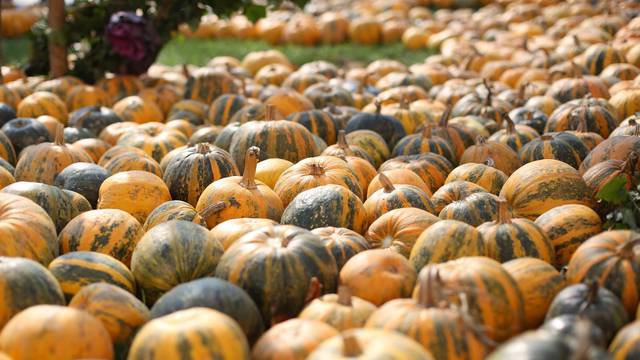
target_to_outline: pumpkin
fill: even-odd
[[[524,165],[510,176],[503,186],[499,196],[508,201],[512,208],[515,216],[533,220],[545,212],[558,206],[570,204],[574,204],[590,206],[593,202],[590,190],[578,172],[571,166],[558,160],[546,159],[532,162]]]
[[[106,77],[99,80],[96,84],[96,86],[107,92],[111,97],[112,102],[116,102],[125,97],[134,95],[143,89],[143,84],[136,76],[130,75],[116,75],[118,76]]]
[[[204,277],[213,275],[223,251],[222,245],[204,227],[182,220],[172,220],[153,227],[144,234],[135,247],[131,260],[131,270],[143,294],[147,304],[152,304],[164,293],[180,283]]]
[[[317,109],[321,109],[331,104],[335,106],[354,106],[354,102],[355,100],[350,91],[342,87],[333,86],[325,82],[319,82],[308,87],[303,92],[304,96],[310,100]]]
[[[76,150],[80,151],[84,151],[91,159],[95,163],[97,163],[102,155],[112,146],[102,140],[95,138],[86,138],[75,141],[72,145]]]
[[[5,167],[0,167],[0,190],[5,187],[13,183],[15,183],[15,179],[10,171],[4,168]]]
[[[144,130],[138,129],[123,135],[117,140],[117,145],[121,145],[135,147],[142,149],[151,157],[156,161],[160,162],[164,156],[172,150],[187,144],[188,138],[180,132],[173,130],[164,130],[160,129],[156,130]]]
[[[178,311],[193,308],[209,308],[225,314],[237,321],[250,343],[254,343],[264,331],[264,326],[258,309],[247,293],[239,287],[226,281],[211,277],[207,277],[180,284],[161,296],[151,309],[151,319],[159,318]]]
[[[34,145],[49,141],[51,141],[52,137],[45,126],[43,124],[32,118],[16,118],[4,124],[1,129],[4,134],[10,141],[14,148],[16,154],[20,155],[23,149],[24,149],[30,145]],[[5,160],[10,161],[10,158]],[[12,162],[13,165],[16,162]]]
[[[371,224],[366,234],[367,241],[372,248],[390,249],[408,258],[419,235],[427,228],[439,221],[437,217],[424,210],[416,208],[402,208],[392,210],[382,215]]]
[[[451,162],[441,155],[429,153],[417,155],[402,155],[389,160],[382,164],[378,170],[383,172],[394,169],[403,168],[409,169],[416,173],[422,179],[432,192],[437,190],[444,185],[446,177],[453,169]]]
[[[381,114],[395,117],[402,125],[406,134],[413,134],[417,128],[426,123],[432,124],[433,120],[425,113],[410,109],[410,104],[406,98],[402,98],[399,104],[388,105],[383,107],[381,110]]]
[[[431,289],[427,289],[427,295],[433,297],[435,303],[446,302],[460,303],[464,298],[463,306],[468,306],[469,314],[478,324],[483,327],[488,337],[497,341],[505,339],[520,331],[524,324],[524,299],[515,281],[503,267],[496,261],[486,257],[464,257],[439,264],[433,264],[423,267],[419,275],[437,270],[440,280]],[[415,299],[421,292],[422,282],[418,282],[414,294]],[[460,296],[461,292],[464,296]]]
[[[504,343],[494,352],[487,357],[488,360],[495,360],[515,358],[552,358],[556,359],[565,358],[569,358],[580,355],[593,359],[603,359],[610,358],[606,351],[587,342],[583,344],[584,339],[579,337],[578,333],[571,338],[565,338],[550,332],[539,330],[537,331],[528,331]],[[579,324],[588,330],[592,325],[586,320],[577,320]]]
[[[138,96],[129,96],[120,100],[113,105],[113,111],[124,121],[134,122],[140,124],[150,122],[162,122],[164,118],[162,111],[158,108],[156,104]]]
[[[543,133],[549,116],[541,109],[532,105],[527,105],[522,107],[511,110],[508,114],[508,119],[505,116],[505,121],[507,121],[507,133],[509,129],[509,120],[510,118],[515,125],[520,125],[527,126],[535,130],[538,134]],[[553,109],[548,113],[550,114]]]
[[[328,81],[327,77],[319,73],[314,73],[302,71],[298,70],[290,74],[282,83],[282,87],[286,87],[291,88],[303,94],[305,90],[312,85],[323,82]]]
[[[137,330],[149,320],[149,310],[143,303],[130,293],[116,286],[106,283],[94,283],[84,287],[73,297],[69,303],[69,308],[86,311],[100,321],[109,334],[113,343],[115,353],[118,358],[123,357],[127,352],[130,344]]]
[[[270,85],[280,86],[285,79],[292,73],[291,67],[281,64],[269,64],[261,68],[255,75],[254,79],[257,83],[265,86]]]
[[[440,188],[432,195],[431,199],[435,209],[435,212],[439,214],[445,207],[454,202],[460,201],[473,194],[486,192],[486,190],[479,185],[466,181],[454,181],[444,185]]]
[[[80,128],[85,128],[91,131],[95,135],[100,135],[103,129],[112,124],[122,122],[122,119],[109,108],[102,106],[88,106],[77,109],[69,114],[68,126]]]
[[[581,126],[584,131],[593,132],[598,134],[605,138],[609,137],[610,133],[616,128],[618,121],[616,116],[612,111],[592,100],[573,100],[558,107],[549,118],[545,127],[545,132],[556,132],[568,130],[574,130]]]
[[[208,143],[213,144],[222,131],[222,126],[203,126],[195,130],[189,139],[187,144],[191,146],[200,143]]]
[[[77,251],[64,254],[55,259],[49,264],[48,268],[52,275],[56,278],[67,301],[68,301],[83,287],[89,284],[105,282],[119,287],[135,295],[137,287],[135,280],[130,270],[121,262],[110,256],[101,253],[89,251]]]
[[[382,104],[378,101],[376,104],[376,108],[375,113],[360,113],[355,115],[348,121],[345,129],[347,133],[365,129],[374,131],[381,135],[389,146],[391,148],[395,147],[399,140],[407,134],[401,122],[394,117],[381,114],[381,108]]]
[[[471,163],[486,163],[487,159],[492,159],[494,162],[494,167],[509,176],[521,166],[521,161],[517,154],[512,148],[505,144],[493,141],[487,141],[485,137],[479,136],[476,141],[476,144],[466,149],[460,159],[460,164]]]
[[[508,178],[508,176],[503,172],[493,167],[494,162],[493,159],[489,159],[486,164],[469,163],[461,165],[452,170],[446,178],[445,183],[450,183],[456,181],[467,181],[479,185],[487,191],[495,195],[499,194],[502,187]]]
[[[315,235],[319,236],[325,246],[332,254],[336,262],[336,264],[339,272],[344,265],[350,258],[359,253],[370,248],[370,246],[364,238],[364,237],[354,231],[345,228],[327,227],[313,229],[311,232]]]
[[[439,216],[442,219],[458,220],[474,226],[478,226],[482,223],[495,220],[498,212],[498,196],[482,191],[481,192],[470,194],[459,200],[454,201],[447,205],[440,211]]]
[[[433,129],[434,135],[449,141],[455,153],[456,159],[458,161],[466,149],[474,144],[474,136],[475,132],[471,129],[461,124],[449,123],[449,118],[450,110],[448,107],[443,113],[438,124],[438,126]]]
[[[346,132],[344,130],[340,130],[338,133],[337,143],[333,145],[327,147],[323,150],[321,155],[330,156],[342,157],[353,156],[361,158],[365,160],[371,164],[374,164],[374,159],[370,156],[368,152],[362,148],[356,145],[352,145],[348,143],[346,136]]]
[[[261,218],[236,218],[227,220],[217,225],[210,230],[211,234],[220,242],[225,250],[229,248],[233,243],[247,233],[258,229],[268,225],[273,225],[277,224],[274,220]]]
[[[51,273],[42,265],[32,260],[18,257],[0,257],[0,280],[3,284],[3,288],[2,305],[0,313],[0,328],[4,327],[7,322],[18,313],[29,307],[42,304],[60,305],[64,305],[64,297],[58,283]]]
[[[352,329],[329,339],[320,344],[307,358],[310,360],[333,359],[339,360],[359,358],[363,359],[379,357],[391,360],[398,360],[402,359],[411,360],[432,360],[433,358],[420,344],[410,338],[393,331],[388,331],[376,329]]]
[[[637,232],[625,230],[612,230],[595,235],[582,244],[574,253],[567,267],[566,278],[568,282],[574,284],[582,282],[588,279],[596,279],[600,285],[613,292],[622,302],[630,317],[636,312],[640,298],[637,289],[640,283],[640,270],[635,264],[635,256],[634,247],[638,242]]]
[[[565,315],[579,315],[589,320],[596,326],[602,330],[606,344],[610,341],[618,330],[621,328],[629,321],[627,312],[618,297],[606,288],[599,286],[596,279],[587,283],[579,283],[568,286],[557,294],[549,307],[546,317],[547,322],[552,320],[553,318]]]
[[[553,98],[559,102],[564,103],[573,100],[582,98],[589,95],[598,98],[609,99],[610,95],[608,89],[608,87],[601,78],[593,76],[582,76],[574,78],[565,78],[555,81],[548,89],[545,95]]]
[[[394,185],[382,172],[378,176],[383,187],[375,192],[364,202],[364,206],[369,222],[370,223],[388,211],[399,208],[410,207],[415,207],[433,213],[435,208],[424,191],[414,185],[400,184]]]
[[[138,128],[138,124],[128,121],[124,122],[120,122],[114,123],[107,126],[100,132],[99,137],[102,140],[108,143],[108,144],[115,145],[121,136],[134,130]]]
[[[171,120],[166,123],[163,130],[170,131],[176,131],[181,133],[185,136],[190,139],[194,132],[197,127],[191,123],[187,120],[183,119],[174,119],[176,120]]]
[[[92,207],[96,207],[99,189],[102,183],[109,175],[105,169],[98,165],[80,162],[69,165],[55,177],[54,185],[63,189],[75,192],[85,197]]]
[[[274,324],[297,315],[305,304],[322,293],[331,293],[336,287],[337,267],[332,255],[324,246],[319,237],[306,230],[294,226],[282,225],[274,225],[260,228],[246,234],[235,242],[223,255],[216,270],[216,277],[226,280],[241,287],[252,297],[259,309],[265,324]],[[249,257],[253,260],[246,262],[240,260]]]
[[[185,99],[177,102],[172,106],[167,116],[167,120],[182,119],[186,119],[195,126],[202,125],[206,122],[209,106],[201,101],[190,99]]]
[[[443,156],[453,164],[457,164],[457,156],[450,142],[437,136],[432,136],[432,127],[429,125],[425,125],[424,130],[419,134],[408,135],[401,139],[393,149],[392,156],[421,154],[427,152],[435,153]]]
[[[247,150],[243,176],[233,176],[220,179],[212,183],[205,188],[197,201],[196,210],[201,213],[210,228],[223,221],[240,217],[261,217],[279,220],[283,210],[282,202],[276,193],[263,183],[255,180],[255,174],[257,162],[260,155],[260,148],[252,147]]]
[[[624,54],[613,47],[605,44],[594,44],[587,48],[584,54],[585,66],[591,75],[598,75],[609,65],[615,63],[624,63],[625,61]]]
[[[87,85],[77,85],[69,89],[65,99],[67,108],[70,111],[74,111],[84,107],[93,106],[111,106],[111,98],[107,92],[100,88]]]
[[[256,169],[256,179],[264,183],[271,188],[274,189],[276,184],[282,173],[294,165],[294,164],[289,161],[283,159],[275,158],[270,158],[272,159],[267,159],[258,163]]]
[[[35,358],[44,360],[53,359],[72,359],[89,358],[110,359],[114,358],[112,342],[108,332],[99,320],[84,311],[57,305],[38,305],[29,308],[15,316],[3,329],[0,335],[0,350],[7,354],[11,359],[28,359]]]
[[[237,93],[239,88],[234,79],[227,71],[209,67],[204,67],[190,73],[185,87],[184,98],[186,99],[197,100],[207,104],[211,103],[220,96],[227,93]]]
[[[563,289],[565,285],[565,280],[563,275],[561,274],[549,263],[539,259],[528,257],[517,258],[504,263],[503,266],[516,282],[524,298],[524,324],[526,329],[534,329],[538,327],[543,323],[546,312],[557,293]]]
[[[640,117],[636,117],[636,115],[634,115],[621,122],[618,126],[610,135],[611,137],[616,136],[630,135],[633,136],[640,136],[640,124],[637,122],[640,122]]]
[[[369,156],[374,166],[378,167],[390,157],[390,151],[383,137],[374,131],[365,129],[363,130],[356,130],[346,135],[346,141],[352,146],[358,147],[365,151]]]
[[[143,225],[143,230],[146,231],[159,224],[172,220],[180,220],[189,221],[202,226],[206,227],[206,222],[195,209],[193,206],[183,201],[177,200],[171,200],[157,206],[149,215]]]
[[[36,118],[42,115],[47,115],[52,116],[64,124],[66,124],[68,119],[68,114],[66,105],[58,96],[52,93],[44,91],[37,91],[23,99],[20,102],[16,110],[17,117]]]
[[[111,175],[124,172],[137,171],[144,171],[159,177],[162,177],[162,170],[159,164],[152,158],[145,153],[123,151],[119,154],[114,156],[107,161],[103,162],[105,170]],[[101,159],[105,160],[115,153],[113,152],[107,152],[107,156]]]
[[[470,115],[477,115],[492,119],[498,122],[502,122],[502,114],[511,110],[510,104],[503,100],[493,95],[494,91],[487,81],[483,79],[483,89],[471,93],[466,95],[456,102],[451,111],[451,115],[454,117]]]
[[[617,93],[612,96],[609,100],[609,102],[616,112],[619,119],[623,119],[633,115],[640,110],[640,106],[638,105],[638,101],[640,98],[640,90],[631,88],[633,89],[624,90]]]
[[[77,216],[68,223],[60,233],[58,239],[60,243],[62,254],[74,251],[94,251],[109,255],[129,266],[133,249],[143,233],[142,226],[135,218],[122,210],[110,209],[88,211]]]
[[[230,317],[221,312],[212,309],[202,308],[193,308],[180,311],[152,320],[143,326],[134,338],[128,357],[130,359],[153,359],[176,358],[187,360],[203,359],[213,355],[222,360],[238,359],[249,360],[250,349],[241,327]]]
[[[339,278],[340,284],[348,287],[353,295],[379,306],[393,299],[409,297],[416,280],[416,271],[403,256],[395,252],[384,249],[374,249],[361,252],[349,259],[341,269]],[[378,284],[372,287],[371,284]]]
[[[301,124],[312,133],[319,136],[328,144],[334,144],[337,140],[338,125],[336,121],[331,115],[330,113],[320,110],[310,110],[291,114],[290,114],[287,119],[288,120]]]
[[[608,184],[615,179],[623,178],[625,181],[624,187],[628,190],[636,186],[637,182],[635,175],[636,167],[637,167],[638,155],[634,152],[625,160],[606,160],[591,167],[583,174],[583,179],[592,192],[592,196],[596,197],[601,190]]]
[[[100,187],[97,209],[118,209],[123,210],[134,216],[140,223],[144,222],[151,211],[164,202],[171,200],[170,192],[162,179],[155,175],[144,171],[125,171],[113,175],[106,179]]]
[[[276,111],[286,117],[292,114],[292,113],[312,110],[314,106],[312,102],[301,94],[292,89],[276,88],[271,93],[265,92],[266,101],[265,99],[264,102],[265,106],[273,106]]]
[[[0,132],[0,158],[1,158],[12,164],[16,164],[17,156],[15,150],[9,138],[2,132]]]
[[[357,44],[372,45],[378,44],[380,42],[382,35],[382,26],[374,17],[362,17],[357,19],[352,20],[349,25],[349,37],[351,41]]]
[[[15,89],[9,87],[5,85],[0,85],[0,102],[5,103],[14,109],[18,106],[22,99],[21,94]]]
[[[278,324],[272,327],[263,335],[253,347],[251,358],[257,360],[303,360],[323,341],[339,334],[337,330],[331,326],[321,321],[295,318]]]
[[[424,191],[428,196],[432,196],[431,190],[417,174],[408,169],[395,169],[382,172],[392,184],[399,184],[412,185],[417,187]],[[371,195],[384,187],[380,179],[380,175],[378,174],[370,181],[367,193],[367,197],[371,196]]]
[[[538,132],[532,128],[526,125],[515,125],[507,113],[504,117],[506,124],[506,128],[498,131],[490,136],[487,140],[498,142],[507,145],[517,152],[525,145],[539,136]]]
[[[599,215],[589,207],[584,205],[562,205],[549,210],[538,217],[535,222],[549,238],[554,246],[556,257],[555,267],[560,268],[568,264],[573,254],[580,245],[592,236],[599,234],[602,230],[602,222]]]
[[[351,295],[349,288],[345,286],[339,286],[337,294],[328,294],[314,300],[305,307],[299,315],[299,319],[316,320],[321,321],[333,326],[336,330],[344,331],[353,328],[358,328],[363,327],[369,317],[377,308],[372,303]]]
[[[591,167],[601,162],[608,160],[625,160],[630,157],[631,153],[635,152],[640,153],[640,137],[632,136],[613,136],[605,140],[599,144],[586,156],[579,169],[581,174],[583,174]]]
[[[609,351],[615,359],[631,359],[640,355],[640,352],[638,347],[640,323],[636,322],[633,322],[620,329],[611,343],[609,347]]]

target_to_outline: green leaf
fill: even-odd
[[[628,200],[628,194],[625,188],[626,180],[625,176],[620,176],[613,179],[609,182],[597,193],[596,198],[615,204],[621,204]]]
[[[243,12],[246,17],[251,21],[254,22],[261,18],[265,17],[266,15],[266,7],[261,5],[251,4],[247,4],[249,5],[246,5]]]

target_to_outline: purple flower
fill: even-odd
[[[132,73],[143,73],[153,63],[160,47],[160,40],[152,24],[145,19],[131,12],[117,12],[111,16],[110,20],[106,28],[106,38],[115,53],[127,60],[127,72]]]

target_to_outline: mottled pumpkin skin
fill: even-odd
[[[68,166],[55,177],[54,185],[61,188],[75,192],[85,197],[92,207],[96,208],[98,197],[99,189],[102,183],[109,175],[107,171],[102,167],[98,165],[87,163],[75,163]]]
[[[453,169],[451,162],[441,155],[429,153],[417,155],[405,155],[396,157],[387,161],[380,166],[379,171],[384,171],[401,168],[407,168],[413,171],[420,176],[423,181],[429,186],[432,192],[438,190],[445,182],[447,176]]]
[[[13,145],[8,137],[2,132],[0,132],[0,157],[2,158],[11,164],[16,164],[17,156]]]
[[[81,139],[73,143],[72,146],[76,149],[84,151],[88,155],[89,155],[93,162],[97,163],[102,155],[111,147],[109,144],[102,140],[95,138],[88,138],[86,139]]]
[[[314,110],[316,109],[292,114],[286,119],[301,124],[312,133],[322,138],[329,145],[337,143],[337,134],[339,129],[336,120],[332,117],[330,113],[320,110]]]
[[[545,358],[562,359],[570,358],[575,352],[565,338],[557,335],[549,331],[527,331],[502,344],[486,358],[489,360],[497,360],[521,358],[530,358],[541,359]],[[596,351],[589,351],[587,356],[594,358],[610,358],[606,355],[594,354]],[[591,350],[600,350],[594,346],[587,348]]]
[[[555,253],[553,245],[551,241],[547,236],[533,221],[522,218],[512,218],[508,215],[506,216],[498,214],[496,221],[486,222],[478,226],[477,230],[482,234],[487,252],[488,256],[500,262],[504,262],[523,257],[530,257],[540,259],[550,264],[555,264]]]
[[[84,311],[57,305],[38,305],[29,308],[14,317],[4,328],[0,334],[0,350],[13,359],[71,360],[76,359],[114,359],[113,346],[109,334],[100,321]]]
[[[627,182],[623,185],[625,189],[629,190],[637,186],[638,181],[635,175],[637,158],[630,158],[626,160],[606,160],[592,166],[583,174],[583,178],[590,189],[594,198],[608,183],[617,178],[622,177]],[[599,210],[607,207],[605,206],[599,206]]]
[[[256,168],[256,179],[264,183],[272,189],[274,189],[277,182],[282,173],[289,168],[295,164],[283,159],[274,158],[270,158],[259,162]]]
[[[525,329],[534,329],[539,327],[543,322],[547,311],[555,295],[564,288],[565,284],[564,276],[557,271],[551,264],[542,260],[528,257],[518,258],[504,263],[503,266],[516,282],[523,296],[524,302],[525,322]]]
[[[307,359],[312,360],[321,360],[326,359],[345,360],[355,358],[344,353],[344,336],[351,336],[355,338],[363,353],[356,357],[365,359],[372,358],[379,358],[399,360],[433,360],[434,358],[417,342],[396,332],[377,329],[368,329],[352,329],[339,335],[333,337],[325,341],[321,344],[311,353]]]
[[[608,350],[612,355],[614,359],[632,359],[640,357],[640,322],[632,322],[621,329],[616,335],[610,345]]]
[[[129,121],[141,124],[151,122],[160,122],[164,120],[164,115],[160,109],[156,104],[136,95],[132,95],[115,102],[112,108],[115,113],[125,121]]]
[[[232,116],[247,104],[247,100],[244,96],[235,94],[224,94],[211,103],[207,116],[207,123],[215,125],[226,125],[229,123]]]
[[[400,168],[402,169],[394,169],[381,172],[387,177],[392,184],[403,184],[416,186],[425,192],[430,197],[432,194],[431,190],[417,174],[410,170]],[[371,181],[367,190],[367,197],[372,196],[375,192],[384,187],[380,178],[380,174],[377,174]]]
[[[612,136],[598,145],[589,153],[580,166],[580,173],[583,174],[591,167],[596,164],[608,160],[626,160],[632,152],[640,153],[640,137],[634,136]]]
[[[354,131],[346,135],[346,139],[349,144],[359,147],[368,153],[373,162],[372,164],[377,168],[390,157],[390,150],[384,138],[372,130],[363,129]]]
[[[498,142],[507,145],[517,152],[525,145],[539,136],[539,133],[532,127],[525,125],[512,125],[514,128],[507,127],[507,129],[502,129],[492,134],[487,140]]]
[[[430,226],[418,236],[412,249],[409,258],[410,262],[418,272],[425,266],[429,264],[441,263],[467,256],[488,256],[488,251],[481,233],[472,226],[456,220],[442,220]]]
[[[331,326],[321,321],[295,318],[278,324],[269,329],[258,341],[254,346],[252,350],[252,359],[257,360],[305,360],[308,355],[319,345],[324,341],[339,334],[337,330]]]
[[[157,225],[172,220],[180,220],[189,221],[205,227],[207,226],[205,221],[194,208],[194,207],[184,201],[176,200],[171,200],[159,205],[149,215],[143,225],[143,229],[145,232]]]
[[[68,113],[66,105],[58,96],[52,93],[43,91],[37,91],[21,100],[16,110],[17,117],[27,117],[36,118],[42,115],[49,115],[54,117],[64,124],[66,124],[68,117]]]
[[[117,142],[117,145],[122,145],[136,147],[142,149],[155,160],[160,162],[164,156],[172,150],[187,144],[188,138],[183,134],[175,130],[151,131],[153,130],[145,131],[140,130],[127,133],[121,136]]]
[[[266,324],[272,324],[296,316],[303,307],[309,296],[318,296],[317,292],[327,293],[335,291],[338,270],[334,258],[318,236],[296,226],[276,225],[264,227],[246,234],[235,242],[223,255],[216,271],[216,276],[240,286],[252,297],[259,309]],[[251,261],[243,262],[247,258],[251,258]]]
[[[30,181],[43,183],[53,185],[55,177],[63,170],[72,163],[83,162],[92,163],[93,161],[83,150],[79,150],[70,145],[66,145],[62,143],[43,143],[26,148],[20,155],[20,158],[17,163],[14,175],[18,181]]]
[[[161,296],[151,309],[151,318],[155,319],[182,310],[199,307],[214,309],[229,316],[238,322],[250,343],[254,343],[263,332],[264,327],[260,313],[254,302],[246,292],[239,287],[226,281],[211,277],[207,277],[180,284]]]
[[[220,96],[227,93],[237,93],[239,89],[232,76],[224,70],[204,67],[194,71],[189,77],[185,86],[185,99],[191,99],[201,101],[207,104],[211,103]]]
[[[407,208],[394,209],[382,215],[371,224],[366,234],[367,241],[372,248],[390,249],[408,258],[417,239],[423,231],[440,220],[439,218],[424,210],[411,207]]]
[[[263,160],[269,158],[281,158],[295,163],[305,158],[318,155],[311,133],[303,126],[293,122],[281,120],[275,120],[271,121],[251,121],[242,125],[233,137],[229,146],[229,151],[238,167],[243,169],[244,165],[246,151],[252,146],[256,146],[260,148],[260,159]]]
[[[51,135],[46,127],[41,123],[35,119],[31,118],[16,118],[4,124],[1,129],[2,131],[12,143],[15,151],[18,155],[28,146],[42,143],[53,140]]]
[[[196,126],[204,124],[207,117],[207,113],[209,109],[209,106],[201,101],[188,99],[184,99],[173,104],[167,116],[167,120],[181,119],[185,119]]]
[[[368,221],[365,208],[362,202],[357,196],[347,189],[338,185],[324,185],[304,191],[297,195],[287,207],[283,213],[281,223],[299,226],[310,230],[328,226],[348,228],[362,235],[368,226]]]
[[[61,231],[68,222],[75,217],[85,211],[91,210],[91,205],[80,195],[71,191],[60,189],[57,187],[35,182],[16,182],[0,190],[4,193],[19,195],[32,200],[44,209],[54,223],[57,231]]]
[[[124,358],[136,332],[143,325],[150,319],[149,310],[143,303],[130,293],[116,286],[106,283],[94,283],[84,287],[70,300],[68,307],[86,311],[100,321],[109,334],[113,343],[115,354],[117,358]]]
[[[436,303],[442,301],[459,303],[459,292],[466,294],[470,314],[486,331],[487,336],[497,341],[506,339],[521,331],[524,325],[524,300],[516,282],[502,266],[496,261],[486,257],[465,257],[439,264],[426,265],[421,271],[421,275],[430,271],[437,271],[441,280],[433,291],[427,291]],[[414,292],[414,299],[421,292],[421,285],[419,281]]]
[[[104,162],[104,167],[110,175],[124,172],[135,171],[142,171],[150,173],[162,178],[162,170],[159,164],[152,158],[144,154],[140,154],[131,152],[125,152],[115,156],[105,163]]]
[[[516,152],[507,145],[493,141],[480,141],[476,144],[466,149],[460,159],[460,164],[471,163],[485,163],[491,158],[494,162],[494,167],[509,176],[521,166],[521,161]]]
[[[446,178],[445,183],[450,183],[454,181],[467,181],[479,185],[491,194],[498,195],[503,185],[509,177],[506,174],[498,169],[484,164],[468,163],[459,166],[452,170]]]
[[[616,127],[618,122],[616,115],[604,107],[590,101],[578,100],[574,100],[557,107],[549,118],[545,127],[545,133],[571,130],[575,130],[580,126],[580,122],[584,120],[584,126],[583,131],[597,133],[606,139]]]
[[[231,122],[221,130],[219,134],[217,135],[215,140],[214,145],[219,147],[222,149],[229,151],[230,145],[232,140],[236,133],[239,129],[242,124],[239,122]]]
[[[547,159],[555,159],[566,163],[577,169],[578,169],[582,161],[587,155],[589,151],[579,138],[572,134],[567,132],[555,133],[546,134],[539,138],[531,141],[522,147],[519,152],[519,156],[523,164],[538,160]]]
[[[505,198],[511,206],[515,215],[533,220],[545,212],[558,206],[572,204],[591,206],[593,202],[590,190],[578,172],[569,165],[560,161],[551,159],[536,161],[526,164],[511,175],[501,190],[500,197]]]
[[[276,221],[270,219],[260,218],[236,218],[222,222],[214,227],[210,230],[211,234],[221,243],[225,251],[237,240],[247,233],[268,225],[277,225]]]
[[[554,264],[556,268],[560,268],[568,264],[571,257],[578,247],[589,238],[602,232],[602,222],[599,215],[595,211],[589,207],[584,205],[563,205],[554,208],[540,215],[535,221],[536,225],[548,236],[553,245],[556,256],[556,260]]]
[[[100,188],[97,209],[110,209],[110,208],[123,210],[134,216],[140,223],[144,223],[148,215],[159,205],[171,199],[169,191],[162,179],[150,173],[143,171],[126,171],[111,176],[104,181]]]
[[[575,251],[567,267],[566,278],[569,283],[574,284],[582,282],[588,279],[597,279],[600,284],[614,293],[622,302],[631,318],[636,312],[640,298],[639,292],[640,284],[640,266],[635,262],[632,241],[637,239],[638,234],[632,231],[624,230],[614,230],[601,233],[590,238]]]
[[[99,136],[103,129],[112,124],[122,122],[122,119],[109,108],[108,107],[88,106],[89,107],[84,107],[70,113],[69,116],[68,126],[72,127],[85,128],[93,132],[95,136]]]
[[[129,121],[124,122],[119,122],[111,124],[105,127],[99,134],[99,138],[109,144],[114,145],[118,142],[119,138],[125,134],[134,131],[138,128],[139,124]]]
[[[199,278],[213,275],[223,251],[221,244],[203,227],[190,222],[178,220],[173,220],[161,224],[149,230],[139,241],[134,250],[131,262],[131,269],[148,305],[152,304],[164,293],[180,283]]]
[[[340,302],[338,294],[327,294],[314,300],[305,307],[298,317],[301,319],[316,320],[322,321],[341,331],[344,331],[353,328],[360,328],[364,326],[368,318],[378,308],[370,302],[349,295],[349,304],[344,304]]]
[[[14,316],[21,311],[29,307],[41,304],[64,305],[64,297],[61,288],[53,275],[42,265],[32,260],[18,257],[0,257],[0,287],[1,291],[0,322],[0,330]]]
[[[450,142],[437,136],[432,136],[430,129],[427,134],[423,133],[408,135],[402,138],[393,149],[392,154],[394,157],[402,155],[413,155],[425,153],[435,153],[443,156],[453,164],[457,164],[458,158]]]
[[[231,156],[225,151],[209,144],[199,144],[195,146],[186,148],[173,155],[165,170],[163,178],[169,189],[174,200],[180,200],[185,201],[196,207],[197,202],[205,188],[210,184],[219,179],[231,176],[238,176],[239,172]]]
[[[245,336],[240,327],[232,318],[218,311],[204,308],[193,308],[176,312],[163,317],[152,320],[142,327],[134,339],[128,356],[128,360],[144,360],[177,359],[189,360],[204,359],[226,359],[250,360],[250,349]]]
[[[104,167],[110,160],[120,155],[130,153],[140,156],[144,156],[148,157],[145,152],[141,149],[133,147],[120,145],[113,146],[102,155],[98,161],[97,164]]]
[[[3,167],[0,167],[0,190],[5,187],[13,183],[16,181],[11,172]]]
[[[497,196],[487,192],[477,192],[469,195],[460,200],[454,201],[444,207],[439,214],[440,219],[448,220],[456,220],[464,222],[473,226],[478,226],[486,222],[496,220],[498,212],[498,203],[499,199]]]
[[[374,113],[368,113],[362,112],[350,118],[345,128],[346,132],[349,133],[359,130],[372,130],[382,136],[390,148],[395,147],[398,142],[407,134],[401,122],[397,119],[391,116],[383,115],[378,112]]]
[[[359,234],[354,231],[345,228],[327,227],[313,229],[311,232],[320,237],[325,246],[332,254],[336,262],[338,272],[350,258],[357,254],[370,248],[369,244],[362,235]]]
[[[431,200],[434,205],[435,210],[438,214],[447,206],[456,201],[460,201],[473,194],[478,193],[486,193],[487,191],[479,185],[466,181],[454,181],[444,185],[435,192],[431,198]]]
[[[143,233],[142,226],[133,216],[121,210],[115,209],[92,210],[81,214],[71,220],[60,233],[58,238],[60,243],[62,253],[77,251],[93,251],[109,255],[129,266],[133,249]]]
[[[137,76],[129,75],[120,75],[102,79],[97,82],[96,86],[107,92],[111,97],[113,103],[121,99],[135,94],[141,91],[144,86]]]
[[[387,212],[393,209],[415,207],[433,213],[435,212],[434,206],[425,192],[413,185],[398,184],[393,186],[393,190],[389,191],[384,188],[379,190],[374,193],[364,202],[364,206],[369,223],[371,223]]]
[[[281,174],[273,189],[282,201],[285,208],[300,192],[320,186],[330,184],[340,185],[348,189],[361,199],[365,198],[356,175],[347,162],[332,156],[321,156],[304,159],[290,167]]]

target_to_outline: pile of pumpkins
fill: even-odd
[[[70,76],[53,79],[29,77],[10,67],[0,90],[0,284],[0,359],[328,359],[351,358],[428,359],[640,358],[640,266],[637,255],[640,233],[629,230],[608,230],[603,224],[610,207],[595,196],[609,183],[623,177],[627,189],[638,186],[640,143],[640,25],[625,2],[612,2],[606,15],[589,14],[589,3],[513,2],[502,11],[514,14],[510,25],[487,13],[468,24],[470,28],[442,43],[441,53],[411,66],[385,59],[345,70],[320,59],[296,68],[279,51],[252,52],[242,59],[218,56],[203,67],[154,65],[144,76],[111,75],[92,85]],[[590,25],[572,30],[578,18]],[[467,35],[484,32],[483,41]]]

